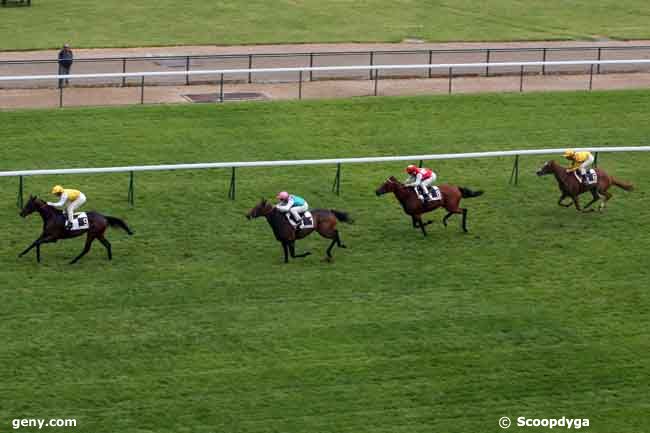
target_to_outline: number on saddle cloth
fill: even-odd
[[[89,222],[87,214],[84,212],[80,212],[82,213],[74,214],[72,225],[72,226],[67,230],[72,231],[84,230],[89,228]]]
[[[588,185],[592,185],[596,183],[597,183],[597,174],[595,170],[594,169],[590,169],[586,172],[585,177],[585,183]]]

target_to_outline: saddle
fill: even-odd
[[[294,221],[290,212],[286,212],[287,218],[294,228],[299,229],[310,229],[314,227],[314,222],[313,217],[310,211],[305,212],[300,214],[301,218],[299,222]]]

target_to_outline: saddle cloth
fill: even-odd
[[[434,201],[437,201],[442,199],[442,195],[439,188],[436,186],[431,185],[430,188],[431,195]]]
[[[314,228],[314,222],[313,217],[310,211],[301,214],[301,221],[297,228],[302,229],[309,229]],[[287,211],[287,217],[291,222],[291,217],[289,213]]]
[[[423,196],[422,199],[422,203],[426,203],[430,201],[437,201],[441,200],[442,199],[442,195],[439,188],[436,186],[432,185],[428,187],[428,188],[430,192],[431,198],[430,200],[426,198],[428,197]]]
[[[597,174],[595,169],[591,168],[586,173],[583,180],[577,172],[578,171],[574,172],[579,182],[584,183],[587,185],[592,185],[597,183],[598,181]]]
[[[72,227],[68,230],[70,231],[74,231],[85,230],[89,228],[89,221],[86,212],[80,212],[82,213],[74,214],[74,215],[72,223]]]

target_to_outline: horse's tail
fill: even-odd
[[[354,221],[347,212],[339,211],[334,209],[330,209],[330,211],[334,214],[337,219],[338,220],[345,223],[353,223]]]
[[[462,187],[458,187],[461,193],[462,198],[471,198],[480,196],[484,194],[484,191],[480,190],[474,191],[468,188]]]
[[[118,218],[109,216],[105,216],[106,219],[110,227],[118,227],[124,229],[127,233],[129,235],[133,235],[133,233],[126,223],[122,220]]]
[[[616,178],[612,176],[612,184],[623,189],[627,191],[632,191],[634,188],[633,184],[619,180]]]

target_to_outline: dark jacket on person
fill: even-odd
[[[73,55],[72,50],[64,48],[59,52],[58,57],[59,65],[66,68],[70,68],[73,62]]]

